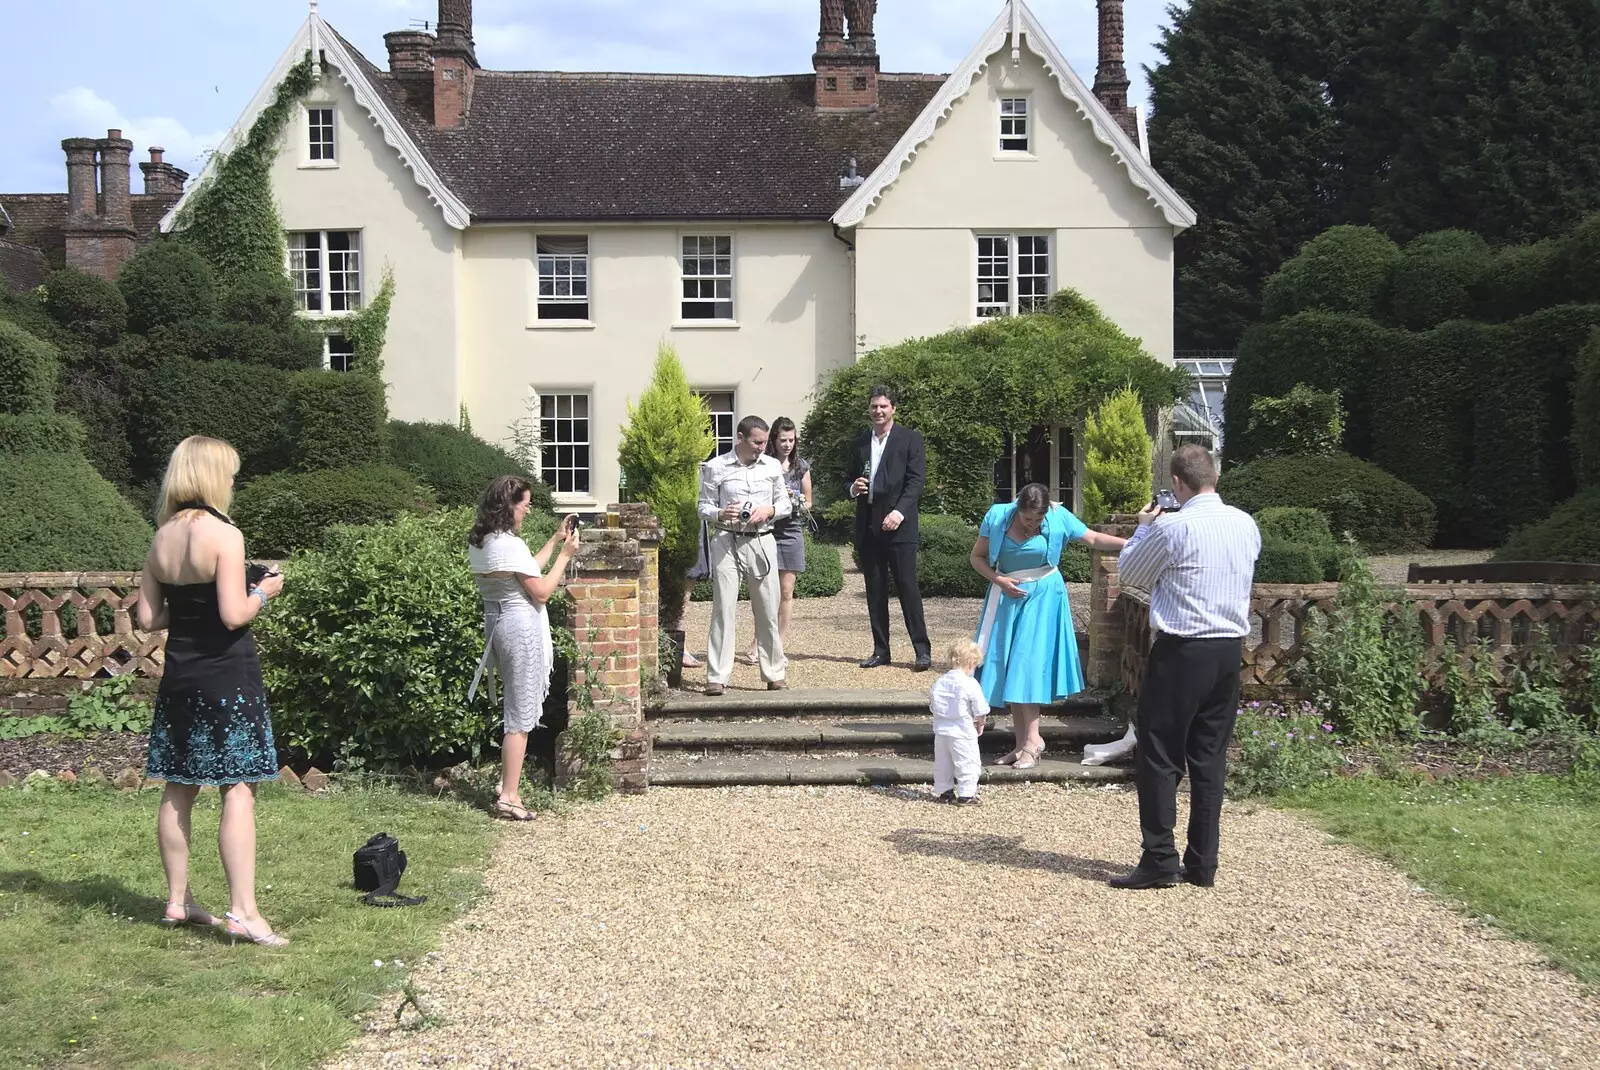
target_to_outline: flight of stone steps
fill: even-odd
[[[649,781],[654,786],[885,784],[932,784],[933,733],[926,691],[799,689],[783,691],[732,691],[717,697],[675,691],[663,704],[645,712],[654,742]],[[1009,715],[992,716],[980,741],[985,763],[981,783],[1036,781],[1111,782],[1131,777],[1128,766],[1082,766],[1083,746],[1121,739],[1126,725],[1107,716],[1103,698],[1082,694],[1044,712],[1040,727],[1047,749],[1039,764],[1026,772],[989,764],[1014,746]]]

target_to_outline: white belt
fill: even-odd
[[[1008,597],[998,582],[992,582],[983,604],[977,640],[981,658],[986,658],[991,635],[1002,599]],[[1056,566],[1043,566],[1036,568],[1022,570],[1002,576],[1017,583],[1030,583],[1042,580],[1059,571]]]

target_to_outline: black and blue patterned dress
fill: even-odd
[[[277,756],[256,643],[248,627],[229,630],[220,617],[215,582],[165,587],[169,619],[165,665],[155,705],[148,752],[149,778],[193,785],[223,785],[260,782],[278,777]]]

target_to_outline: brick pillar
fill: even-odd
[[[608,513],[618,514],[618,526],[639,544],[642,561],[639,582],[639,639],[641,676],[646,682],[657,680],[661,674],[659,659],[659,570],[662,529],[659,521],[644,502],[608,505]]]
[[[591,529],[583,532],[581,552],[573,562],[568,590],[575,602],[570,621],[583,664],[574,665],[568,712],[575,718],[581,715],[578,696],[589,690],[597,710],[605,713],[622,740],[611,753],[614,782],[620,791],[641,793],[647,788],[650,745],[642,714],[640,678],[640,580],[644,562],[639,543],[622,529]],[[575,770],[572,756],[563,750],[558,776],[566,780]]]
[[[1118,558],[1115,554],[1093,551],[1091,559],[1091,580],[1089,614],[1089,656],[1086,668],[1086,682],[1093,688],[1108,688],[1114,686],[1121,678],[1121,660],[1124,642],[1122,618],[1118,601],[1121,592],[1118,574]],[[1110,522],[1096,526],[1094,530],[1122,538],[1130,537],[1134,527],[1115,515]]]

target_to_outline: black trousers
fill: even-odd
[[[1136,714],[1137,748],[1135,766],[1143,847],[1140,868],[1167,873],[1176,872],[1180,863],[1174,840],[1177,788],[1186,770],[1190,778],[1191,808],[1183,865],[1193,872],[1209,875],[1216,870],[1219,845],[1219,822],[1226,777],[1226,751],[1231,740],[1239,706],[1241,639],[1189,639],[1160,635],[1152,647],[1140,691]]]
[[[926,629],[922,602],[916,576],[917,544],[913,541],[890,541],[869,533],[858,540],[875,654],[886,658],[890,657],[888,592],[890,575],[894,578],[907,632],[918,657],[931,657],[931,648]]]

